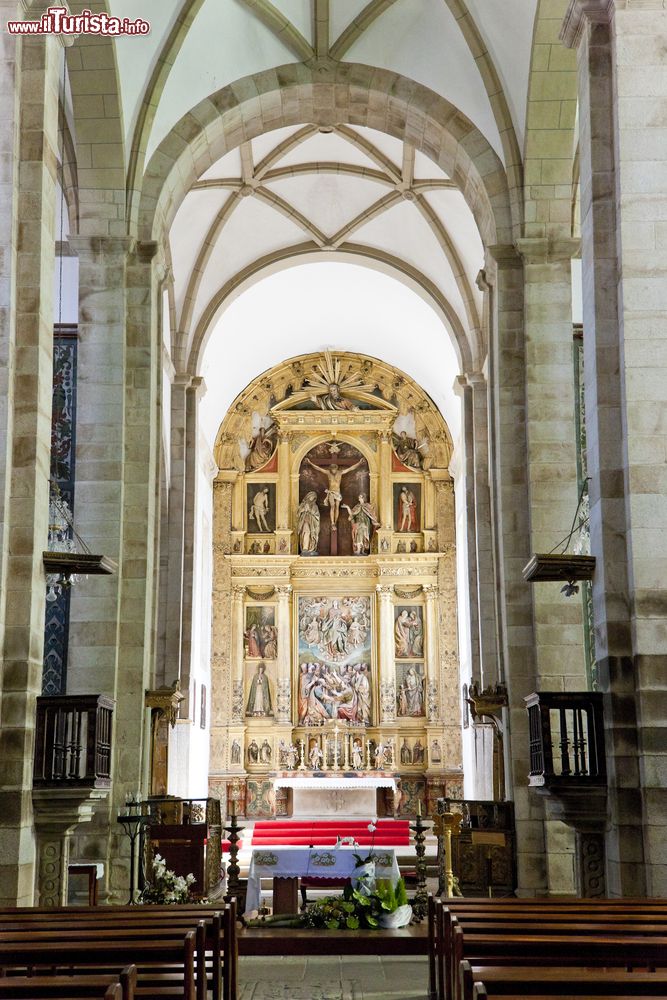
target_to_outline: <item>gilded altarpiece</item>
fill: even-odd
[[[379,361],[353,354],[298,357],[261,377],[237,398],[219,432],[216,457],[220,471],[214,486],[214,550],[211,793],[227,799],[227,811],[254,817],[290,812],[289,796],[273,793],[276,774],[348,773],[351,783],[357,774],[392,772],[401,794],[386,802],[386,812],[413,813],[419,800],[425,807],[438,795],[460,796],[462,791],[453,494],[450,475],[451,439],[441,414],[421,389],[402,373]]]

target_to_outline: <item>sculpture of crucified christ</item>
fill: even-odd
[[[336,531],[342,498],[341,487],[342,478],[362,465],[364,460],[363,458],[347,469],[341,469],[333,462],[328,469],[318,466],[307,457],[306,461],[317,471],[321,473],[327,478],[328,484],[323,502],[324,506],[330,506],[330,521],[332,531]]]

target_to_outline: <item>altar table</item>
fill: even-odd
[[[390,789],[395,796],[398,785],[394,776],[383,774],[378,775],[332,776],[292,775],[273,778],[274,789],[285,788],[292,790],[292,818],[315,817],[320,818],[324,816],[371,817],[378,814],[377,799],[377,789]]]
[[[282,907],[276,908],[276,894],[294,901],[294,909],[286,912],[296,912],[298,878],[306,876],[310,879],[349,878],[354,875],[356,864],[355,853],[365,859],[372,850],[367,846],[356,848],[346,846],[335,848],[318,847],[314,848],[290,847],[255,848],[252,852],[248,878],[246,898],[246,913],[259,909],[261,896],[260,878],[288,880],[292,883],[282,887],[288,892],[282,892],[274,885],[274,912],[285,912]],[[394,848],[374,847],[372,851],[376,864],[376,878],[390,879],[395,886],[400,876]]]

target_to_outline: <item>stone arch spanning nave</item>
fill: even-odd
[[[662,148],[653,115],[662,93],[667,18],[662,0],[393,0],[187,0],[145,4],[152,31],[144,37],[2,35],[3,158],[1,354],[5,372],[0,432],[2,854],[0,876],[3,902],[57,898],[68,830],[77,856],[105,863],[105,891],[115,899],[127,886],[127,863],[114,816],[133,790],[216,796],[253,816],[284,805],[271,799],[271,772],[289,764],[290,746],[329,749],[315,734],[315,718],[348,725],[347,754],[389,743],[401,776],[403,812],[442,795],[514,800],[520,893],[585,891],[602,878],[615,895],[665,891],[664,718],[665,615],[664,346],[657,315],[664,311]],[[607,786],[583,806],[528,790],[528,724],[523,698],[533,692],[584,692],[595,687],[604,694]],[[60,797],[58,815],[32,785],[37,696],[105,694],[116,703],[110,791]],[[117,571],[47,595],[42,557],[49,531],[49,478],[72,509],[78,537],[117,563]],[[582,496],[589,512],[581,543],[597,558],[593,582],[568,599],[557,582],[528,585],[521,572],[532,552],[549,552],[568,536]],[[504,760],[489,724],[469,716],[464,688],[508,698],[498,709]],[[173,726],[154,722],[176,677],[183,697]],[[39,18],[46,5],[0,0],[2,19]],[[132,17],[123,0],[94,0],[93,9]],[[576,871],[574,830],[589,855],[589,868]]]

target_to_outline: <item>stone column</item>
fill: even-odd
[[[116,700],[112,821],[126,794],[141,786],[150,747],[145,741],[144,693],[150,687],[155,653],[155,618],[157,563],[156,533],[159,438],[161,433],[158,400],[159,365],[158,292],[163,270],[156,256],[157,244],[139,244],[129,258],[127,272],[127,315],[125,335],[125,410],[122,559],[119,571],[119,627],[115,642],[119,651],[114,696]],[[127,843],[114,824],[109,842],[109,858],[112,891],[116,894],[126,891],[128,866]]]
[[[570,533],[580,494],[577,475],[571,287],[571,260],[580,245],[576,240],[531,238],[520,240],[519,247],[524,259],[525,291],[527,414],[531,541],[533,551],[548,552]],[[536,584],[533,588],[538,677],[543,690],[585,690],[587,685],[581,600],[564,599],[561,582]]]
[[[18,184],[19,162],[18,156],[19,88],[20,65],[16,38],[4,30],[0,34],[0,159],[2,166],[0,177],[0,244],[4,249],[0,262],[0,650],[3,646],[5,622],[6,574],[9,548],[6,543],[8,531],[14,394],[14,381],[10,376],[15,364],[16,338],[15,287],[17,242]],[[3,25],[16,15],[16,0],[0,0],[0,15]],[[0,706],[2,698],[2,687],[0,683]]]
[[[69,245],[79,258],[79,337],[77,366],[76,529],[92,551],[104,553],[119,564],[118,574],[90,579],[83,585],[72,588],[69,626],[67,693],[113,693],[118,656],[117,646],[122,550],[125,445],[126,293],[128,255],[133,243],[127,238],[83,236],[71,236]]]
[[[394,656],[394,621],[393,586],[377,585],[376,589],[379,600],[379,655],[380,659],[379,668],[381,711],[381,723],[390,723],[395,720],[396,710],[396,690]]]
[[[181,613],[181,635],[180,666],[181,688],[186,697],[181,714],[188,718],[194,718],[195,706],[190,705],[191,687],[190,681],[192,669],[193,619],[192,621],[195,581],[194,576],[195,548],[198,536],[197,515],[197,494],[200,471],[200,451],[198,445],[198,407],[207,390],[204,378],[194,376],[186,392],[186,424],[183,529],[182,539],[183,551],[183,583]],[[217,472],[217,467],[213,464],[212,476]]]
[[[516,814],[518,883],[521,895],[535,895],[546,892],[547,885],[542,804],[529,794],[527,785],[529,737],[526,712],[521,697],[531,691],[536,679],[532,594],[521,575],[529,555],[530,527],[528,471],[526,467],[527,441],[525,375],[526,359],[523,320],[523,268],[521,259],[514,246],[489,247],[485,275],[490,291],[489,415],[492,453],[492,497],[496,534],[496,558],[500,586],[499,603],[499,646],[503,663],[511,664],[511,676],[507,677],[510,698],[511,746],[506,758],[508,795],[514,797]]]
[[[496,589],[496,570],[493,547],[493,521],[491,509],[489,479],[489,449],[488,384],[483,373],[473,373],[466,376],[471,394],[471,408],[473,428],[474,456],[475,536],[480,663],[480,680],[482,688],[500,681],[497,640]]]
[[[292,589],[291,585],[277,587],[278,602],[277,617],[278,639],[277,678],[276,707],[276,722],[291,725],[291,657],[290,604]]]
[[[35,879],[35,851],[31,797],[36,697],[41,691],[45,604],[45,580],[42,561],[48,530],[53,344],[53,282],[55,255],[55,168],[57,161],[58,88],[64,55],[58,36],[23,37],[18,47],[3,30],[0,56],[7,89],[2,91],[4,172],[16,187],[6,203],[3,199],[0,221],[7,239],[1,287],[0,355],[11,367],[0,366],[0,390],[8,394],[0,409],[0,517],[4,526],[2,538],[6,561],[0,566],[2,637],[2,699],[0,715],[0,755],[3,787],[0,793],[0,905],[32,905]],[[16,16],[16,5],[0,4],[2,18]],[[20,74],[17,81],[14,56],[20,50]],[[12,401],[13,413],[4,408]]]
[[[440,670],[438,633],[439,627],[438,588],[432,585],[426,585],[424,591],[426,600],[425,617],[426,643],[425,647],[426,667],[426,716],[429,723],[436,723],[441,717],[439,698],[439,691],[438,678]]]
[[[572,0],[562,32],[565,43],[578,49],[586,420],[591,502],[591,550],[597,559],[593,596],[598,672],[605,699],[611,826],[607,839],[607,887],[611,894],[662,895],[667,889],[667,791],[664,780],[667,755],[664,664],[667,593],[664,568],[667,563],[667,481],[663,448],[667,370],[667,342],[664,335],[665,281],[664,263],[667,151],[656,127],[656,111],[667,99],[667,12],[661,0],[646,0],[641,4]]]
[[[192,382],[192,375],[180,373],[174,376],[171,387],[170,427],[171,431],[168,494],[167,550],[168,554],[165,639],[164,646],[165,675],[171,680],[181,676],[182,616],[184,561],[184,542],[185,520],[187,395]],[[187,711],[189,700],[187,686],[182,682],[181,689],[187,700],[183,707]]]
[[[245,628],[244,615],[244,602],[246,590],[245,586],[234,585],[232,589],[231,649],[232,706],[232,723],[242,723],[244,715],[244,690],[243,679],[244,657],[244,632]]]
[[[471,678],[481,684],[478,572],[476,549],[476,521],[474,426],[472,391],[465,376],[460,376],[456,379],[455,391],[462,401],[462,418],[463,464],[462,473],[464,477],[465,489],[466,523],[466,543],[468,562],[468,600],[470,623],[471,649]]]

